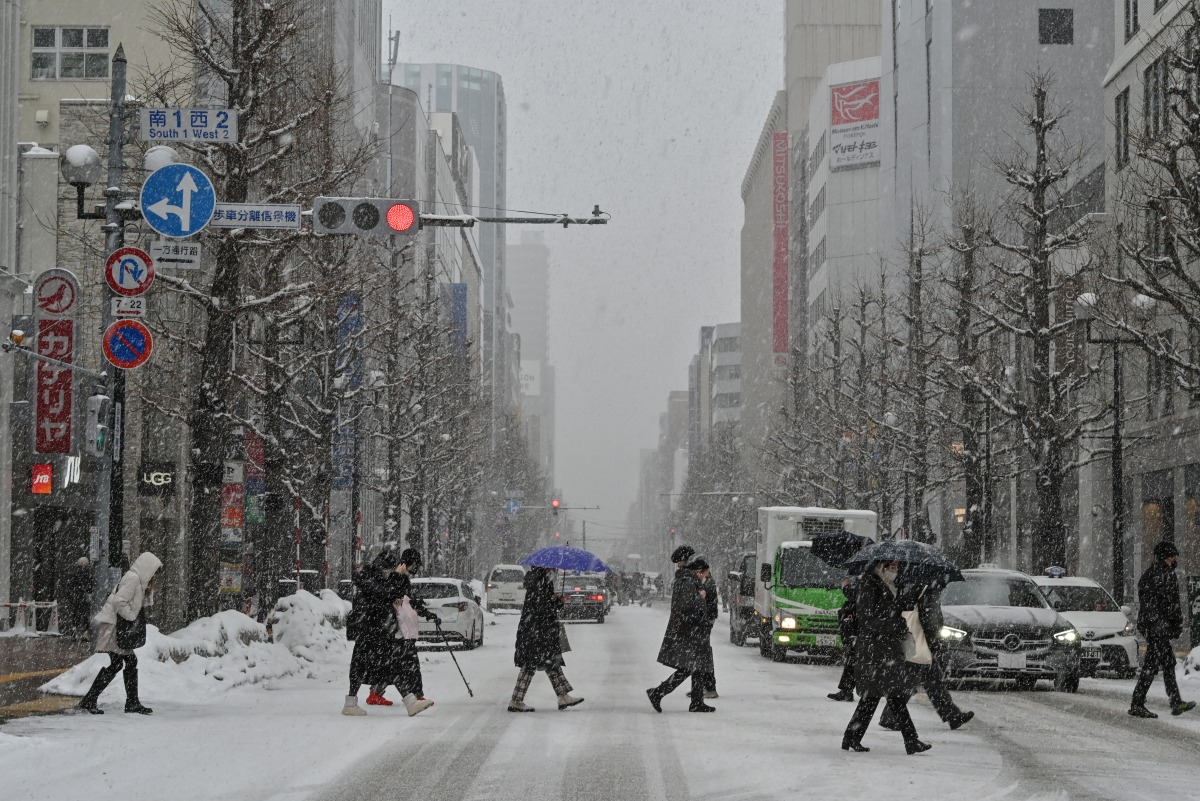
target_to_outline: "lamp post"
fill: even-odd
[[[1085,324],[1086,340],[1089,344],[1111,345],[1113,372],[1113,391],[1111,404],[1113,421],[1111,441],[1112,551],[1113,595],[1119,605],[1125,602],[1125,559],[1124,544],[1127,509],[1124,492],[1122,411],[1123,405],[1123,385],[1121,359],[1121,346],[1127,344],[1137,344],[1137,340],[1118,336],[1104,337],[1093,337],[1092,323],[1095,318],[1098,298],[1094,293],[1083,293],[1076,299],[1075,316]],[[1147,315],[1153,312],[1154,300],[1143,295],[1134,297],[1133,309],[1140,314]]]

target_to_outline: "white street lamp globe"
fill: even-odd
[[[148,172],[153,172],[162,167],[177,163],[181,160],[177,151],[170,147],[165,145],[157,145],[148,149],[145,154],[143,163],[144,169]]]
[[[68,148],[64,154],[61,166],[61,172],[68,183],[77,186],[85,186],[98,183],[103,179],[104,169],[102,161],[98,153],[91,146],[84,144],[79,144]]]
[[[1134,316],[1141,320],[1146,320],[1153,316],[1156,310],[1157,302],[1154,298],[1140,293],[1134,295],[1130,303]]]

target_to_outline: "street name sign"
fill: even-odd
[[[216,206],[214,185],[205,174],[191,165],[177,163],[164,166],[150,174],[143,185],[140,196],[140,205],[145,222],[158,233],[169,238],[182,238],[194,235],[207,226],[212,218]]]
[[[140,113],[139,139],[143,141],[165,142],[180,141],[215,143],[236,142],[238,138],[238,115],[236,109],[162,108],[141,108]]]
[[[155,239],[150,242],[150,254],[154,263],[160,267],[193,270],[200,270],[201,247],[200,243]]]
[[[217,228],[291,229],[299,229],[301,225],[301,207],[297,204],[231,203],[217,203],[210,225]]]
[[[107,284],[115,294],[125,297],[135,297],[147,291],[153,282],[155,276],[153,260],[144,250],[132,247],[123,247],[113,252],[106,261],[104,276]]]
[[[105,357],[116,367],[124,369],[131,369],[141,366],[149,359],[153,346],[152,337],[146,326],[136,320],[122,319],[111,324],[104,333],[102,344]]]

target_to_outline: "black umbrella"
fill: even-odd
[[[926,584],[964,580],[959,568],[951,557],[939,547],[911,540],[891,540],[866,546],[844,562],[843,566],[852,573],[861,573],[875,563],[897,561],[901,563],[899,579],[905,583]]]
[[[843,532],[816,535],[812,538],[811,552],[825,562],[836,567],[842,567],[849,558],[865,547],[873,544],[873,540],[867,537],[844,531]]]

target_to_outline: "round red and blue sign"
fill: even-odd
[[[108,327],[103,336],[102,344],[104,354],[108,361],[118,368],[131,369],[141,366],[150,358],[153,346],[152,335],[145,325],[135,320],[119,320]]]

